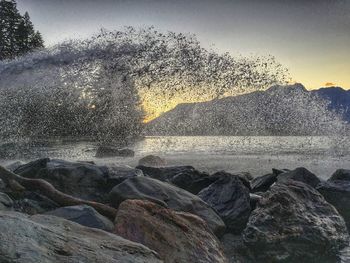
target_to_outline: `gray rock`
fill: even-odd
[[[119,149],[114,147],[108,146],[99,146],[96,152],[96,153],[95,157],[99,158],[118,157],[133,157],[135,154],[133,150],[125,148],[126,149]]]
[[[20,166],[25,164],[25,163],[21,161],[17,161],[12,163],[11,163],[5,166],[5,168],[11,171],[17,170],[16,169]]]
[[[240,233],[244,229],[246,225],[251,211],[249,191],[247,187],[244,186],[241,180],[238,176],[229,174],[223,175],[225,174],[221,173],[221,178],[217,180],[208,187],[199,192],[198,196],[204,201],[212,207],[217,212],[223,220],[226,226],[228,231],[235,233]]]
[[[5,211],[3,210],[7,211],[6,210],[8,211],[13,210],[13,202],[12,200],[7,194],[0,192],[0,210]]]
[[[70,162],[62,160],[45,158],[47,159],[40,159],[18,167],[14,172],[22,176],[30,178],[38,178],[43,179],[51,183],[56,188],[64,193],[88,200],[103,202],[106,200],[108,192],[117,184],[130,177],[142,175],[140,171],[136,169],[124,167],[123,168],[115,166],[114,167],[100,166],[86,162]]]
[[[15,212],[6,212],[0,211],[0,262],[13,263],[63,262],[70,263],[131,263],[162,263],[156,253],[142,245],[132,242],[110,233],[97,229],[85,227],[59,217],[44,215],[27,216],[27,215]]]
[[[303,183],[296,181],[289,181],[282,184],[278,183],[271,187],[269,191],[265,193],[262,199],[258,202],[258,206],[251,214],[247,227],[243,233],[244,241],[254,254],[258,262],[305,262],[309,263],[320,262],[325,262],[326,258],[335,262],[336,255],[343,248],[348,245],[349,238],[344,220],[339,214],[333,206],[326,202],[322,195],[313,188]]]
[[[299,181],[309,185],[315,188],[321,181],[320,180],[317,176],[306,169],[307,168],[300,167],[294,170],[279,174],[277,177],[277,181],[281,183],[285,182],[289,180]]]
[[[170,183],[187,191],[193,194],[197,194],[203,189],[207,187],[219,178],[215,176],[211,176],[206,173],[200,172],[191,166],[182,166],[160,167],[158,168],[154,167],[150,167],[141,165],[137,167],[137,168],[143,171],[144,175],[161,181]]]
[[[48,211],[53,210],[59,207],[59,205],[47,197],[37,193],[29,191],[24,191],[26,192],[21,193],[14,202],[14,209],[19,212],[26,213],[31,215],[44,213]]]
[[[143,199],[155,202],[156,203],[168,207],[177,211],[188,212],[197,215],[207,222],[208,225],[215,234],[220,235],[225,231],[225,224],[216,212],[206,203],[198,197],[184,190],[170,184],[146,177],[135,177],[126,180],[120,184],[114,187],[110,193],[110,202],[114,207],[118,207],[124,200],[133,199]]]
[[[343,217],[347,225],[349,231],[350,229],[350,181],[344,180],[333,180],[326,182],[320,183],[316,189],[320,192],[327,201],[334,206]]]
[[[161,167],[166,165],[167,164],[165,160],[158,156],[152,155],[147,155],[139,160],[138,164],[141,165],[151,167]]]
[[[107,218],[98,213],[95,209],[87,205],[77,205],[79,206],[74,206],[62,207],[52,211],[46,213],[46,214],[61,217],[71,221],[75,222],[84,226],[100,229],[111,232],[114,228],[114,224]]]
[[[275,173],[271,174],[267,174],[259,177],[254,178],[250,183],[251,187],[251,191],[254,193],[255,192],[266,192],[277,180],[277,174],[273,174]]]
[[[336,170],[328,180],[329,181],[339,181],[337,180],[346,181],[350,181],[350,170],[344,169],[340,169]]]
[[[227,233],[223,236],[220,239],[224,253],[230,263],[256,263],[259,261],[256,261],[254,256],[247,246],[245,244],[241,235],[235,235],[231,233]]]

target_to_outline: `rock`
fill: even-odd
[[[136,167],[144,172],[145,176],[153,178],[161,181],[170,183],[187,191],[193,194],[197,194],[203,189],[207,187],[218,179],[218,177],[208,175],[208,174],[197,171],[194,167],[190,166],[183,166],[163,167],[159,168],[143,166]]]
[[[243,237],[246,244],[254,254],[258,262],[305,262],[309,263],[318,262],[323,262],[324,259],[335,258],[337,253],[343,248],[348,245],[349,238],[344,220],[339,214],[333,206],[326,202],[322,195],[313,188],[301,182],[295,181],[289,181],[284,183],[278,183],[271,187],[269,191],[264,194],[257,207],[252,213],[246,228],[243,233]]]
[[[136,169],[125,167],[115,167],[100,166],[85,162],[70,162],[62,160],[45,158],[47,159],[40,159],[18,167],[14,172],[22,176],[30,178],[36,178],[43,179],[51,183],[57,189],[65,193],[79,198],[101,202],[106,200],[108,192],[117,184],[130,177],[143,175],[141,171]]]
[[[247,246],[245,244],[241,235],[235,235],[231,233],[226,233],[220,240],[221,243],[223,248],[224,253],[226,257],[230,263],[255,263],[257,262],[254,257],[254,256]]]
[[[136,169],[129,166],[123,165],[125,166],[117,165],[111,165],[107,167],[108,171],[107,185],[108,191],[109,192],[114,186],[119,184],[125,180],[132,177],[143,176],[143,172],[139,169]]]
[[[237,174],[240,178],[244,178],[245,180],[249,182],[255,178],[248,172],[241,172]]]
[[[275,174],[267,174],[262,176],[254,178],[250,183],[251,187],[251,192],[266,192],[277,180],[277,175]]]
[[[346,223],[349,231],[350,229],[350,181],[342,180],[334,180],[320,183],[316,189],[322,194],[326,201],[333,205],[343,217]]]
[[[208,187],[199,192],[198,196],[204,201],[212,207],[220,216],[223,220],[226,226],[228,231],[235,233],[240,233],[245,227],[247,223],[251,210],[249,192],[248,188],[245,187],[238,176],[229,174],[224,175],[221,172],[221,178],[217,180]]]
[[[14,209],[19,212],[26,213],[31,215],[44,213],[58,208],[60,206],[59,205],[47,197],[34,192],[29,191],[25,191],[19,196],[17,196],[17,200],[14,201]]]
[[[340,180],[345,181],[350,181],[350,170],[343,169],[339,169],[337,170],[333,173],[333,175],[327,180],[330,181],[336,181]]]
[[[84,226],[95,228],[111,232],[114,227],[113,223],[107,218],[98,213],[95,209],[87,205],[79,205],[75,206],[62,207],[57,209],[46,213],[46,214],[61,217],[71,221],[75,222]]]
[[[207,222],[208,225],[215,234],[220,235],[225,231],[225,224],[214,210],[200,198],[184,190],[170,184],[146,177],[135,177],[126,180],[112,189],[109,196],[111,205],[117,208],[123,201],[130,199],[135,199],[148,200],[164,206],[168,207],[177,211],[188,212],[197,215]]]
[[[161,167],[166,165],[166,161],[158,156],[152,155],[147,155],[139,160],[138,164],[141,165],[151,167]]]
[[[7,194],[0,192],[0,211],[5,211],[3,210],[8,211],[13,210],[13,202],[12,200]]]
[[[21,161],[18,161],[14,162],[5,166],[6,169],[12,171],[16,170],[19,166],[24,165],[25,163]]]
[[[119,149],[114,147],[106,146],[99,146],[97,149],[95,157],[99,158],[118,157],[134,157],[135,154],[133,150],[125,148],[126,149]]]
[[[0,211],[0,262],[15,263],[59,262],[80,263],[116,263],[120,262],[131,263],[162,263],[155,252],[140,244],[135,243],[113,234],[98,229],[88,228],[67,220],[54,216],[42,215],[28,216],[24,214],[15,212],[6,212]]]
[[[257,204],[260,200],[263,197],[260,195],[251,193],[249,194],[250,196],[250,205],[252,210],[254,210],[256,208]],[[257,193],[259,193],[258,191]]]
[[[290,171],[289,169],[280,169],[272,168],[272,173],[277,176],[280,174]]]
[[[6,190],[6,185],[0,178],[0,191],[3,192]]]
[[[196,216],[189,213],[177,212],[163,207],[149,201],[135,200],[129,200],[122,203],[119,208],[116,218],[115,233],[127,239],[144,245],[156,251],[165,263],[188,262],[199,262],[222,263],[227,261],[221,250],[219,242],[203,220]]]
[[[307,168],[300,167],[294,170],[279,174],[277,177],[277,181],[280,182],[285,182],[289,180],[293,180],[302,182],[311,186],[315,188],[321,181],[320,180],[317,176],[306,169]]]

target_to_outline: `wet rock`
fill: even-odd
[[[324,182],[320,183],[316,189],[320,192],[327,201],[334,206],[337,210],[343,217],[347,225],[348,230],[350,230],[350,181],[344,180],[331,180],[333,181]]]
[[[346,181],[350,181],[350,170],[343,169],[340,169],[336,170],[328,180],[329,181],[339,181],[337,180]]]
[[[5,168],[11,171],[17,170],[16,169],[20,166],[25,164],[25,163],[21,161],[17,161],[12,163],[11,163],[5,166]]]
[[[227,261],[221,250],[219,242],[203,220],[196,216],[189,213],[177,212],[163,207],[149,201],[135,200],[129,200],[122,203],[119,208],[116,218],[115,233],[129,240],[140,243],[156,251],[159,255],[166,263],[187,262],[199,262],[222,263]]]
[[[126,180],[120,184],[114,187],[110,193],[110,202],[114,207],[118,207],[123,201],[130,199],[135,199],[148,200],[172,209],[177,211],[188,212],[197,215],[207,222],[208,225],[215,234],[220,235],[225,231],[225,224],[216,212],[206,203],[198,197],[184,190],[170,184],[146,177],[135,177]]]
[[[138,166],[137,168],[143,171],[144,175],[161,181],[170,183],[185,190],[194,194],[196,194],[200,191],[205,188],[219,178],[214,176],[209,176],[208,174],[197,171],[194,167],[190,166],[185,166],[163,167],[159,168],[143,166]]]
[[[0,192],[0,211],[5,211],[3,210],[8,211],[13,210],[13,202],[12,200],[7,194]]]
[[[167,164],[165,160],[158,156],[152,155],[147,155],[139,160],[138,164],[141,165],[151,167],[161,167],[166,165]]]
[[[112,231],[114,227],[113,223],[107,218],[98,213],[95,209],[87,205],[77,205],[79,206],[74,206],[62,207],[52,211],[45,213],[48,215],[58,216],[85,226],[99,229],[107,231]]]
[[[275,174],[267,174],[262,176],[254,178],[250,183],[251,187],[251,192],[255,193],[256,192],[266,192],[277,180],[277,175]]]
[[[300,167],[294,170],[279,174],[277,178],[277,181],[281,183],[285,182],[289,180],[299,181],[309,185],[315,188],[321,181],[320,180],[317,176],[306,169],[307,168]]]
[[[273,174],[278,176],[280,174],[290,171],[289,169],[280,169],[272,168],[272,172]]]
[[[15,197],[17,198],[14,202],[14,209],[19,212],[26,213],[31,215],[44,213],[58,208],[60,206],[59,205],[50,199],[40,194],[34,192],[28,191],[26,191]]]
[[[105,201],[108,193],[115,185],[130,177],[143,175],[140,171],[136,169],[125,167],[112,167],[100,166],[85,162],[70,162],[62,160],[45,158],[47,159],[40,159],[18,167],[14,172],[22,176],[30,178],[36,178],[43,179],[51,183],[54,187],[63,192],[83,199],[92,200],[101,202]]]
[[[223,248],[224,253],[230,263],[257,263],[257,262],[252,253],[249,249],[245,244],[241,235],[235,235],[231,233],[226,233],[220,240],[221,243]]]
[[[256,208],[257,204],[260,200],[263,197],[260,195],[251,193],[249,194],[250,198],[250,205],[252,210],[254,210]],[[259,193],[258,191],[257,193]]]
[[[241,180],[238,176],[229,174],[223,175],[225,174],[221,173],[221,178],[217,180],[208,187],[199,192],[198,196],[204,201],[217,211],[220,216],[223,220],[226,226],[228,231],[235,233],[240,233],[244,229],[246,225],[251,211],[249,191],[243,184]]]
[[[133,157],[135,154],[133,150],[125,148],[126,149],[119,149],[114,147],[106,146],[99,146],[97,149],[95,157],[99,158],[118,157]]]
[[[333,206],[326,202],[322,195],[313,188],[301,182],[295,181],[289,181],[283,184],[278,183],[271,187],[269,191],[265,193],[263,197],[259,202],[257,207],[251,214],[247,227],[243,233],[244,241],[254,254],[258,262],[305,262],[309,263],[318,262],[331,258],[335,261],[336,254],[343,248],[348,245],[349,238],[344,220],[339,214]]]
[[[143,263],[147,262],[152,263],[162,263],[155,252],[140,244],[135,243],[113,234],[97,229],[85,227],[70,221],[54,216],[42,215],[28,216],[24,214],[15,212],[6,212],[0,211],[0,262],[15,263],[59,262],[80,263],[107,263],[128,262]]]

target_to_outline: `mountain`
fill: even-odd
[[[350,123],[350,90],[345,90],[340,87],[327,87],[325,88],[320,88],[319,90],[315,90],[311,91],[312,93],[316,94],[322,98],[329,101],[328,109],[336,112],[342,115],[345,120]]]
[[[339,88],[325,88],[315,91],[307,91],[303,85],[299,84],[285,86],[275,86],[271,87],[265,91],[257,91],[247,94],[208,101],[208,102],[180,104],[172,110],[165,113],[146,125],[146,134],[149,135],[312,135],[335,134],[340,133],[344,126],[344,120],[349,121],[349,92]]]

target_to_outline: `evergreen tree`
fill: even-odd
[[[16,55],[18,50],[16,38],[16,34],[21,17],[17,9],[15,0],[0,0],[0,29],[1,33],[0,48],[1,52],[0,59],[12,58]]]
[[[34,30],[34,27],[27,12],[22,17],[17,8],[15,0],[0,0],[0,60],[7,59],[11,59],[17,56],[25,54],[35,49],[40,48],[44,46],[43,40],[41,34],[37,31]]]

